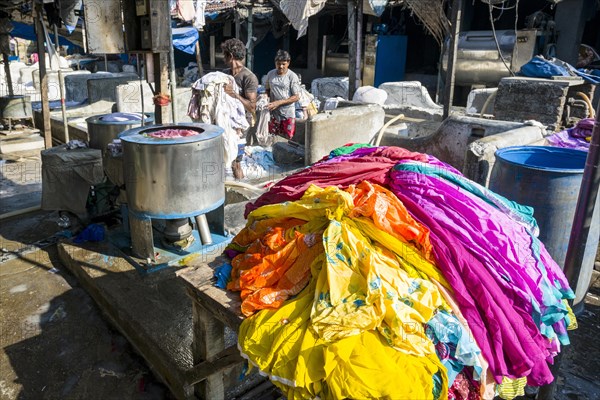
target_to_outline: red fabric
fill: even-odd
[[[268,127],[269,133],[275,135],[284,136],[290,139],[294,137],[295,131],[295,118],[291,118],[279,120],[274,117],[272,117],[268,123]]]
[[[428,160],[425,154],[413,152],[397,147],[374,147],[372,152],[359,157],[347,156],[340,157],[316,163],[312,166],[285,178],[277,183],[267,192],[262,195],[253,203],[247,203],[245,211],[245,218],[253,210],[264,205],[296,200],[300,199],[308,187],[312,184],[322,187],[337,186],[344,189],[352,184],[356,184],[364,180],[387,187],[390,169],[401,160],[409,159],[424,162]]]

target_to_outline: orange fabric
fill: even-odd
[[[322,236],[314,233],[303,234],[297,230],[306,222],[298,219],[290,218],[270,218],[264,220],[256,221],[242,230],[234,240],[235,244],[246,249],[245,253],[237,255],[232,261],[232,281],[228,285],[229,290],[241,291],[242,304],[241,309],[243,314],[248,316],[261,309],[269,308],[274,309],[278,308],[291,296],[298,294],[306,285],[310,279],[310,264],[323,253]]]
[[[351,185],[346,191],[352,195],[355,207],[350,213],[350,217],[366,217],[373,220],[377,228],[389,234],[406,243],[410,243],[420,250],[424,258],[431,262],[435,262],[432,256],[432,246],[429,239],[429,230],[418,222],[410,215],[405,207],[393,193],[381,186],[364,181],[357,185]]]

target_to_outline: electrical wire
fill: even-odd
[[[491,4],[488,4],[489,13],[490,21],[492,29],[494,39],[498,52],[499,55],[504,65],[509,72],[511,76],[514,76],[514,74],[510,67],[508,65],[502,54],[497,37],[495,29],[493,16],[492,12],[493,8]],[[515,47],[516,45],[516,36],[515,38]]]

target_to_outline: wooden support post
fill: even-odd
[[[5,71],[6,81],[8,88],[8,93],[10,97],[14,96],[13,88],[12,83],[12,79],[10,69],[9,54],[5,53],[3,54],[4,62],[4,67]]]
[[[307,69],[312,73],[317,73],[318,69],[318,55],[319,23],[319,16],[314,16],[309,18],[308,33],[308,50]]]
[[[348,99],[352,99],[356,88],[356,79],[357,79],[355,66],[357,61],[356,46],[356,0],[348,0],[347,4],[348,22],[348,57],[349,62],[348,75],[349,80]]]
[[[199,39],[196,43],[196,62],[198,66],[198,78],[202,77],[204,75],[202,61],[201,52],[200,41]]]
[[[216,360],[224,349],[224,327],[223,323],[219,321],[203,306],[194,298],[193,305],[193,335],[192,355],[194,365],[198,364],[203,361],[212,361]],[[225,398],[225,390],[222,372],[218,372],[208,376],[206,379],[199,383],[196,389],[197,396],[202,399],[221,400]]]
[[[235,25],[235,37],[240,40],[241,40],[241,26],[240,15],[238,10],[237,7],[234,11]]]
[[[461,17],[463,5],[463,0],[454,0],[452,6],[452,12],[451,16],[452,30],[449,47],[448,64],[446,69],[446,73],[444,97],[443,119],[446,119],[449,115],[453,101],[455,80],[455,68],[457,53],[458,40],[460,31]]]
[[[64,78],[60,64],[60,45],[59,38],[58,29],[57,25],[54,25],[54,30],[57,56],[59,61],[58,71],[59,89],[61,105],[61,111],[63,122],[63,128],[65,140],[67,144],[70,140],[69,133],[68,120],[66,114],[66,102],[65,95]]]
[[[155,95],[163,93],[167,93],[169,80],[168,57],[168,53],[154,53],[154,73],[155,91]],[[155,120],[157,124],[164,124],[169,122],[169,107],[165,106],[155,105]]]
[[[363,14],[363,0],[357,0],[356,19],[356,58],[355,67],[356,71],[355,92],[362,84],[362,48]]]
[[[248,18],[247,27],[248,31],[247,46],[247,55],[246,60],[247,68],[252,71],[254,64],[254,54],[253,25],[253,8],[251,5],[248,9]],[[285,35],[288,36],[290,35]]]
[[[45,148],[48,149],[52,147],[52,137],[50,117],[50,110],[48,98],[48,81],[46,71],[46,60],[45,55],[46,51],[44,46],[45,38],[43,27],[43,4],[34,1],[34,17],[36,30],[37,48],[39,59],[40,93],[41,91],[42,115],[43,123],[41,128],[44,136]]]

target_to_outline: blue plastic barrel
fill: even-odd
[[[516,146],[496,150],[496,161],[492,171],[489,185],[491,190],[521,204],[533,207],[535,217],[540,228],[540,239],[553,258],[563,268],[565,261],[572,224],[577,203],[587,155],[585,151],[554,147],[536,146]],[[598,197],[587,242],[579,280],[576,290],[575,306],[582,301],[586,294],[592,274],[594,261],[600,236],[600,197]]]

